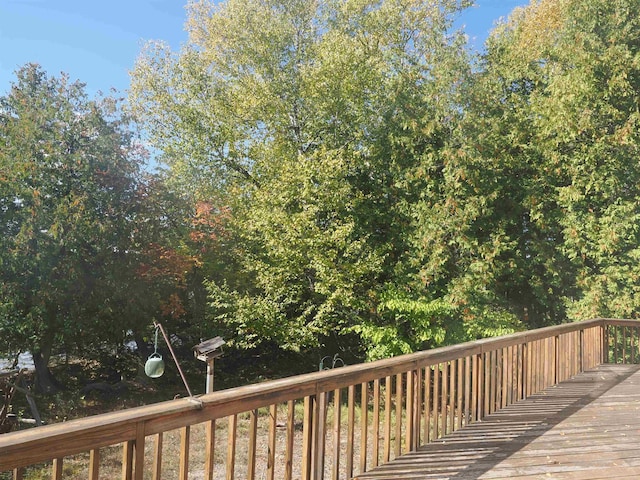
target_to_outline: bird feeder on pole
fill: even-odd
[[[213,392],[214,369],[214,360],[223,354],[221,347],[226,343],[220,336],[218,336],[207,340],[206,340],[193,347],[195,357],[200,360],[206,362],[207,366],[206,387],[206,393],[210,393]]]

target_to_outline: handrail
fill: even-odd
[[[349,389],[351,403],[357,402],[354,386],[362,386],[363,397],[369,411],[372,381],[374,386],[373,398],[379,413],[382,392],[380,382],[384,383],[385,395],[391,396],[393,386],[403,396],[394,398],[396,405],[407,402],[397,415],[395,429],[399,423],[407,422],[405,445],[414,448],[421,437],[420,432],[407,432],[408,428],[423,430],[422,441],[428,441],[430,434],[436,435],[448,432],[447,423],[462,425],[481,418],[485,414],[529,395],[566,375],[559,373],[565,362],[577,366],[567,374],[573,374],[608,360],[604,331],[609,327],[638,327],[639,323],[632,320],[608,319],[593,319],[464,343],[362,364],[343,367],[219,391],[194,398],[179,399],[6,434],[0,436],[0,471],[17,470],[23,467],[123,443],[129,445],[144,445],[146,437],[219,419],[232,417],[261,408],[305,399],[305,417],[303,455],[308,455],[317,447],[324,449],[324,426],[317,407],[320,401],[326,412],[329,392],[336,392],[340,405],[341,390]],[[302,459],[309,478],[322,478],[325,465],[318,465],[318,454],[313,454],[315,465],[311,465],[311,458]],[[135,453],[138,467],[126,466],[141,479],[143,460],[143,453]],[[547,379],[537,380],[537,370],[555,370]],[[371,452],[364,447],[364,469]],[[368,425],[365,414],[363,434],[366,438]],[[376,442],[375,459],[370,461],[375,465],[379,462]],[[472,409],[479,406],[481,411],[471,418]],[[385,418],[392,416],[390,409],[385,411]],[[433,415],[437,426],[432,434]],[[341,426],[333,428],[339,437]],[[574,350],[571,359],[565,350]],[[589,344],[585,343],[584,333],[589,336]],[[442,419],[438,428],[438,417],[442,412]],[[392,401],[385,398],[388,409]],[[566,345],[558,342],[566,337]],[[406,399],[412,394],[416,399]]]

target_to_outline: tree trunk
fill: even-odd
[[[41,350],[32,352],[36,372],[35,387],[36,391],[45,394],[55,394],[62,388],[53,375],[48,366],[51,352],[50,346]]]

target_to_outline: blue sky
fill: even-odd
[[[186,18],[185,11],[186,0],[0,0],[0,95],[5,94],[14,78],[14,71],[27,62],[39,63],[51,75],[59,75],[61,71],[68,73],[73,80],[79,80],[87,84],[87,91],[92,94],[100,90],[106,93],[112,87],[124,92],[129,86],[129,72],[145,40],[164,40],[177,50],[187,37],[183,27]],[[481,47],[487,34],[497,19],[510,13],[514,7],[529,3],[524,0],[476,0],[477,6],[469,9],[461,20],[465,25],[472,44],[477,48]]]

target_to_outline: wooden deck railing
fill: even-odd
[[[0,478],[28,478],[29,468],[43,469],[49,463],[54,478],[113,478],[114,465],[122,479],[167,478],[171,469],[182,480],[197,472],[198,478],[323,479],[350,478],[442,436],[583,371],[607,362],[634,362],[639,360],[640,321],[595,319],[445,347],[384,360],[282,379],[102,415],[0,435]]]

